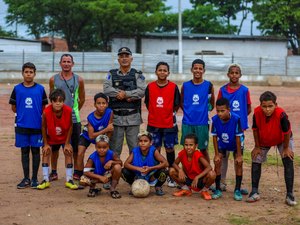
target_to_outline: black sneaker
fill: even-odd
[[[31,182],[31,187],[32,189],[36,189],[39,184],[38,180],[36,179],[32,179]]]
[[[31,182],[30,179],[26,178],[24,178],[17,186],[18,189],[23,189],[30,186]]]

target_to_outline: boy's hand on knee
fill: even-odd
[[[219,155],[215,155],[214,158],[214,164],[216,165],[220,164],[221,160],[221,157]]]
[[[241,164],[242,166],[243,160],[242,156],[237,156],[235,160],[235,163],[240,166]]]
[[[254,148],[251,153],[252,159],[256,159],[258,155],[261,155],[262,153],[261,149],[258,147],[254,147]]]
[[[44,145],[42,149],[43,156],[44,155],[49,155],[51,151],[51,147],[47,144],[48,145]]]
[[[186,178],[186,175],[182,169],[180,169],[178,174],[178,178],[180,182],[185,182]]]
[[[65,145],[63,150],[65,154],[70,155],[72,155],[73,151],[71,144],[67,144]]]
[[[284,148],[282,154],[282,158],[289,157],[292,161],[294,157],[294,152],[288,147],[289,148]]]

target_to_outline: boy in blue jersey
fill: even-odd
[[[79,179],[83,175],[84,159],[84,155],[87,149],[91,143],[95,144],[95,138],[101,135],[106,135],[110,138],[112,134],[113,128],[113,114],[112,110],[108,108],[108,98],[105,94],[101,93],[97,93],[94,97],[94,107],[97,109],[87,116],[88,124],[84,128],[81,134],[79,142],[77,161],[78,169],[76,176],[76,179]]]
[[[162,188],[162,186],[165,182],[167,177],[167,172],[168,162],[152,144],[152,137],[151,133],[143,132],[138,135],[138,141],[139,139],[138,145],[140,146],[134,148],[131,153],[126,160],[124,164],[124,168],[122,170],[122,177],[125,181],[131,185],[135,179],[144,179],[149,182],[151,186],[155,186],[156,195],[160,196],[164,195]]]
[[[122,166],[122,162],[119,157],[117,153],[109,149],[109,138],[105,135],[100,135],[95,138],[96,145],[95,143],[96,150],[89,157],[84,169],[84,176],[81,177],[80,184],[82,185],[86,185],[90,186],[90,191],[89,189],[88,197],[95,197],[96,193],[97,195],[101,189],[96,189],[96,183],[108,183],[111,179],[110,193],[111,197],[115,199],[121,198],[120,193],[115,189],[118,183],[121,176]]]
[[[212,126],[211,133],[213,137],[213,143],[215,151],[214,161],[215,165],[216,179],[216,189],[211,198],[216,199],[222,197],[222,193],[220,185],[221,177],[221,173],[222,157],[228,153],[226,152],[233,152],[235,166],[236,180],[236,184],[234,192],[234,198],[237,202],[242,200],[242,195],[240,190],[242,179],[242,174],[243,170],[242,165],[243,164],[241,142],[241,137],[243,134],[240,121],[240,117],[236,114],[230,112],[229,101],[225,98],[219,98],[216,103],[216,108],[217,114],[212,119]]]
[[[198,147],[205,157],[205,159],[210,163],[209,155],[207,151],[209,138],[209,121],[208,112],[214,108],[214,103],[215,101],[213,84],[209,81],[202,79],[205,72],[205,62],[200,59],[195,59],[192,63],[191,71],[193,75],[193,79],[189,81],[183,83],[181,90],[181,107],[183,111],[182,128],[181,144],[184,145],[184,137],[188,134],[193,133],[197,135],[198,141]]]
[[[230,111],[240,116],[241,125],[243,132],[249,128],[248,123],[248,116],[251,112],[251,105],[250,92],[248,88],[240,83],[239,80],[242,76],[241,65],[233,63],[229,65],[227,75],[229,79],[229,83],[226,84],[220,88],[218,95],[218,99],[223,97],[228,99],[230,103]],[[226,192],[226,175],[228,166],[228,162],[229,154],[227,154],[222,158],[221,179],[221,189]],[[241,189],[242,194],[248,195],[247,189]],[[243,140],[242,144],[245,142]],[[244,140],[244,135],[243,138]]]
[[[45,106],[48,102],[44,87],[34,82],[34,78],[36,75],[36,66],[32,63],[28,62],[23,65],[22,70],[23,82],[15,86],[9,100],[9,104],[11,104],[11,110],[16,114],[15,123],[15,146],[21,148],[21,158],[24,176],[23,180],[17,185],[18,190],[30,186],[35,189],[38,185],[37,175],[40,162],[40,147],[43,145],[41,128],[42,124],[42,113]],[[30,149],[32,154],[32,179],[29,178],[29,159]]]

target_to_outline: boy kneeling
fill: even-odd
[[[198,140],[195,134],[187,134],[184,139],[184,149],[179,152],[178,156],[170,169],[169,174],[180,186],[181,190],[173,193],[173,195],[178,197],[183,196],[190,196],[192,193],[191,189],[197,191],[201,191],[201,196],[206,200],[210,200],[211,196],[208,191],[208,189],[215,180],[215,173],[210,165],[206,160],[204,156],[200,151],[196,149],[198,144]],[[178,167],[180,162],[182,164],[182,168]]]
[[[116,199],[121,198],[120,192],[116,191],[116,187],[118,183],[121,176],[122,162],[116,153],[109,149],[109,138],[105,135],[99,135],[95,140],[96,144],[95,145],[96,150],[90,155],[88,160],[84,168],[84,176],[81,177],[80,184],[82,185],[86,185],[90,186],[90,191],[89,189],[88,197],[95,197],[101,189],[96,189],[96,183],[102,183],[106,184],[111,180],[110,193],[112,198]]]

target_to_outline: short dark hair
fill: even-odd
[[[64,102],[66,97],[65,95],[65,92],[61,89],[55,89],[50,93],[49,98],[51,102],[55,101],[60,97]]]
[[[161,61],[157,63],[156,68],[156,72],[158,68],[161,64],[162,65],[167,66],[169,72],[169,64],[167,62]]]
[[[29,68],[34,70],[35,73],[36,71],[36,67],[33,63],[29,62],[26,62],[28,63],[23,64],[22,68],[22,72],[24,72],[25,68]]]
[[[102,98],[106,100],[106,102],[108,102],[108,98],[104,93],[100,92],[101,93],[97,93],[94,97],[94,102],[95,104],[98,98]]]
[[[62,62],[62,58],[65,57],[71,57],[72,62],[74,62],[73,57],[71,54],[67,53],[66,53],[62,55],[60,59],[60,62]]]
[[[193,139],[196,145],[197,143],[198,145],[198,137],[193,133],[189,133],[191,134],[187,134],[184,138],[184,142],[186,139]]]
[[[223,97],[219,99],[216,101],[216,106],[224,106],[224,105],[229,108],[230,106],[229,100],[227,98],[223,98]]]
[[[192,68],[193,68],[195,64],[199,64],[203,65],[203,68],[205,68],[205,62],[201,59],[195,59],[192,63]]]
[[[259,100],[260,100],[260,104],[261,103],[264,101],[273,101],[271,102],[276,103],[277,98],[275,94],[274,93],[270,91],[265,91],[267,92],[262,93]]]

